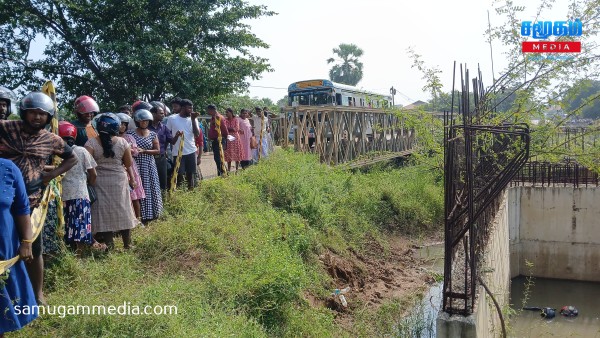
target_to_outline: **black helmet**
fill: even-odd
[[[113,136],[118,135],[121,122],[119,118],[115,114],[111,113],[102,113],[98,118],[96,122],[96,127],[99,133],[106,134]]]
[[[0,87],[0,100],[8,101],[7,102],[7,110],[5,118],[6,118],[14,112],[16,112],[15,105],[17,101],[16,95],[15,95],[13,91],[5,87],[1,86]]]
[[[48,96],[41,92],[31,92],[22,99],[20,103],[19,114],[24,121],[25,111],[35,109],[40,109],[48,113],[49,117],[47,120],[48,125],[55,113],[55,109],[53,100]]]

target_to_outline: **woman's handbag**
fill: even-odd
[[[88,184],[87,187],[89,196],[90,204],[92,204],[97,201],[98,198],[97,193],[94,187]]]
[[[258,147],[258,143],[255,136],[252,136],[250,139],[250,148],[253,149],[257,149]]]

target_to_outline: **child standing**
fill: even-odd
[[[94,241],[92,236],[91,219],[91,204],[88,191],[87,184],[94,185],[96,178],[96,162],[86,149],[75,145],[75,141],[77,134],[77,130],[73,124],[62,120],[59,124],[59,135],[67,144],[73,148],[73,152],[78,161],[76,165],[66,172],[62,182],[62,198],[64,202],[65,231],[65,235],[67,243],[76,245],[76,255],[79,256],[86,245],[92,246],[97,249],[105,250],[106,246]]]

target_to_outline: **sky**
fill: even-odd
[[[392,86],[397,89],[396,104],[408,104],[417,100],[427,100],[430,96],[422,91],[425,81],[421,79],[422,75],[416,68],[411,68],[412,63],[406,48],[411,47],[419,54],[427,67],[436,66],[443,71],[441,78],[445,91],[451,91],[453,62],[466,64],[472,73],[476,70],[479,63],[483,74],[484,85],[492,85],[490,47],[486,40],[485,32],[488,26],[488,9],[492,25],[499,25],[506,21],[493,10],[500,5],[491,0],[457,0],[453,1],[431,0],[404,1],[396,0],[304,0],[300,1],[280,0],[249,0],[249,4],[264,5],[278,15],[249,21],[253,33],[270,45],[270,48],[253,50],[255,54],[268,59],[274,72],[263,73],[261,80],[250,81],[249,96],[254,97],[269,97],[275,102],[286,95],[288,85],[297,81],[321,78],[327,78],[331,65],[325,61],[334,56],[332,49],[343,43],[352,43],[363,49],[363,79],[356,87],[387,94]],[[568,11],[569,0],[556,0],[553,9],[540,19],[549,21],[562,20]],[[496,76],[507,66],[502,54],[505,49],[498,41],[494,41],[492,46],[494,53],[494,68]],[[538,1],[528,1],[523,20],[533,19]]]

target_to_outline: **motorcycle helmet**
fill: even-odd
[[[45,94],[41,92],[32,92],[28,94],[21,100],[19,110],[19,114],[22,120],[25,120],[25,112],[28,110],[39,109],[49,114],[46,124],[50,123],[55,114],[55,110],[54,103],[50,97]]]
[[[144,109],[140,109],[134,112],[134,120],[136,127],[139,127],[139,122],[144,121],[153,121],[153,117],[149,110]]]
[[[59,136],[63,138],[71,138],[75,139],[77,136],[77,130],[75,126],[69,122],[65,121],[60,121],[59,123],[58,130]]]
[[[100,112],[99,106],[98,105],[95,100],[88,96],[79,96],[75,101],[75,112],[79,114],[90,113],[94,115]]]
[[[9,115],[16,112],[16,104],[17,100],[16,96],[13,91],[5,87],[1,86],[0,87],[0,100],[6,101],[7,103],[7,110],[5,118],[8,118]]]
[[[99,133],[107,134],[113,136],[119,135],[119,130],[121,122],[119,118],[115,114],[111,113],[102,113],[98,118],[96,122],[96,127]]]
[[[138,110],[142,109],[149,110],[153,107],[152,106],[150,103],[143,101],[139,101],[141,100],[137,101],[132,105],[132,111],[135,112]]]

